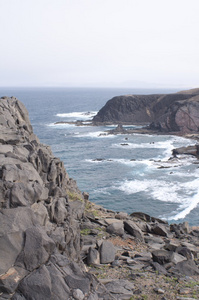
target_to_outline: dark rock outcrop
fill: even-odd
[[[176,148],[172,150],[173,157],[174,156],[181,155],[183,154],[188,155],[192,155],[196,157],[199,157],[199,145],[196,144],[196,145],[184,147]]]
[[[150,124],[149,129],[164,132],[177,132],[183,134],[197,132],[199,131],[199,89],[192,89],[194,90],[183,91],[178,93],[161,95],[162,94],[146,95],[134,95],[118,96],[111,99],[106,104],[93,119],[93,124],[96,125],[103,124]]]

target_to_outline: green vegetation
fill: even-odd
[[[80,195],[77,193],[69,191],[67,194],[68,194],[69,201],[76,201],[77,200],[83,202],[83,200],[81,196],[82,195]]]
[[[131,296],[129,300],[139,300],[137,299],[142,300],[148,300],[149,299],[147,295],[143,294],[138,296],[135,295]]]
[[[96,217],[100,216],[99,215],[99,211],[96,209],[94,209],[94,205],[89,201],[86,202],[85,211],[91,213]]]
[[[83,229],[80,231],[81,235],[89,235],[90,233],[90,229],[86,228],[84,229]]]
[[[191,288],[193,288],[197,286],[199,287],[199,282],[197,281],[198,282],[194,281],[190,281],[188,284],[187,282],[185,286]]]

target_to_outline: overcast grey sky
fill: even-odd
[[[199,86],[199,0],[0,0],[0,86],[118,86],[141,87],[156,86],[179,87],[177,86],[192,87]]]

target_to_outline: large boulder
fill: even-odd
[[[144,236],[141,230],[137,225],[136,223],[131,220],[128,220],[124,221],[124,229],[130,234],[136,238],[141,241],[144,241]]]
[[[116,250],[114,246],[111,242],[107,241],[106,241],[102,242],[102,243],[100,247],[100,263],[104,264],[113,262],[115,260]]]

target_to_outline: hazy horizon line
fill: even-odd
[[[182,89],[180,88],[190,89],[199,88],[199,84],[198,86],[187,86],[183,85],[175,86],[134,86],[111,86],[84,86],[78,85],[80,86],[76,86],[70,85],[72,86],[60,85],[18,85],[7,85],[3,86],[3,84],[0,88],[65,88],[90,89],[132,89],[174,89]]]

